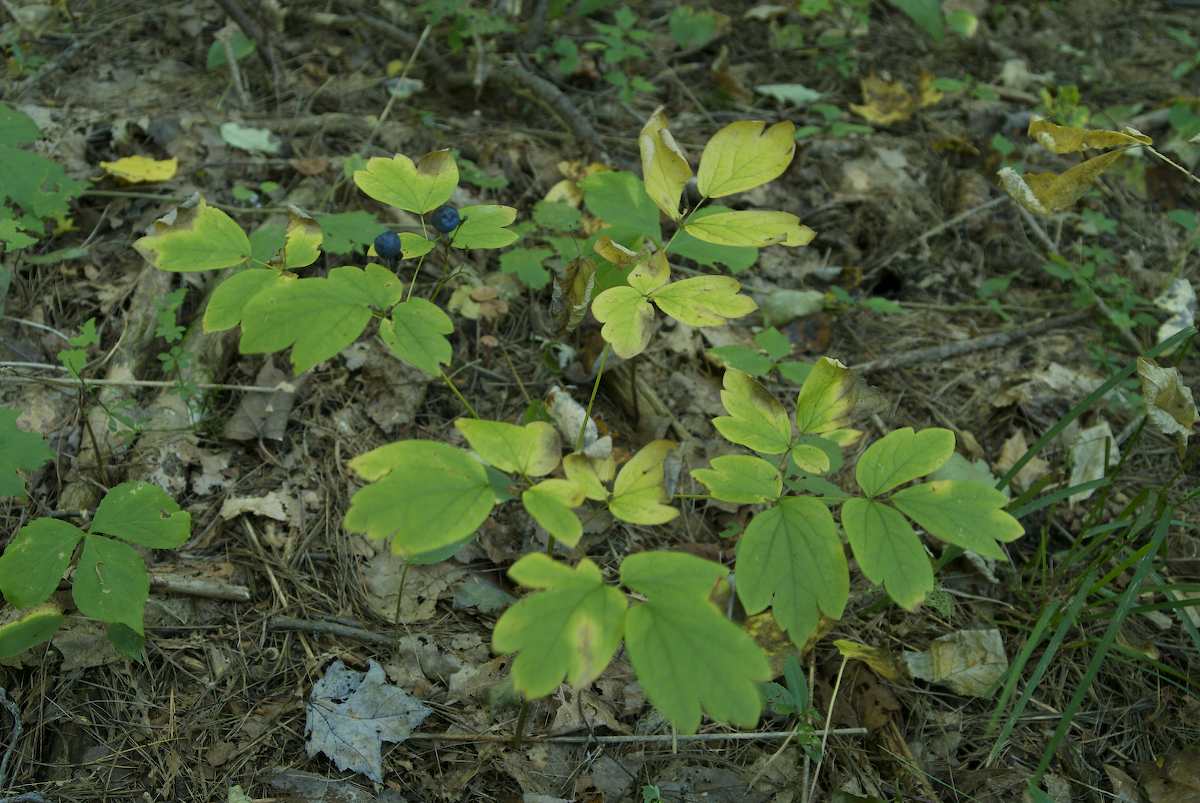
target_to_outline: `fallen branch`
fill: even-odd
[[[304,620],[287,616],[273,616],[268,622],[268,630],[297,631],[332,635],[389,646],[394,646],[396,638],[374,632],[358,627],[320,620]]]
[[[763,731],[758,732],[709,733],[685,735],[675,734],[593,735],[568,736],[544,735],[524,735],[521,742],[535,742],[569,744],[627,744],[770,740],[791,738],[795,731]],[[513,740],[513,736],[500,734],[414,733],[408,736],[408,740],[463,742],[484,742],[507,743]],[[868,734],[867,728],[841,728],[835,729],[810,731],[811,735],[824,737],[829,736],[859,736]]]
[[[869,361],[852,367],[854,371],[863,374],[940,361],[963,354],[1005,346],[1051,330],[1067,326],[1087,320],[1091,315],[1090,309],[1042,320],[1023,327],[932,347],[922,348]]]

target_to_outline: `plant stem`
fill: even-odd
[[[520,746],[524,737],[524,733],[527,723],[529,707],[529,701],[523,698],[514,731],[512,742],[514,747]]]
[[[583,420],[576,440],[575,451],[581,451],[583,447],[583,443],[586,430],[586,426],[591,417],[593,406],[604,371],[608,355],[611,347],[606,343],[601,354],[595,379]]]
[[[454,383],[444,370],[440,370],[440,375],[452,392],[458,399],[470,416],[476,419],[481,418]]]

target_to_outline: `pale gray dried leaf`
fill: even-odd
[[[1161,368],[1152,361],[1139,357],[1137,361],[1137,371],[1141,380],[1142,392],[1151,424],[1163,434],[1176,437],[1184,449],[1195,423],[1200,420],[1191,389],[1184,383],[1177,368]]]
[[[244,394],[237,410],[227,422],[223,432],[225,438],[233,440],[255,440],[259,439],[282,440],[296,393],[304,382],[305,376],[295,378],[290,385],[284,383],[288,376],[275,367],[269,358],[260,370],[256,378],[256,385],[263,387],[281,387],[276,393],[252,392]]]
[[[946,686],[958,694],[969,696],[985,696],[994,689],[997,682],[1007,671],[1008,663],[1000,631],[994,628],[985,630],[963,630],[935,639],[926,652],[905,652],[904,657],[907,668],[913,677]]]
[[[515,602],[515,598],[489,579],[478,575],[468,575],[454,592],[453,603],[456,609],[474,608],[484,613],[500,611]]]
[[[1119,453],[1116,442],[1108,422],[1101,420],[1098,424],[1079,431],[1073,440],[1070,449],[1072,466],[1070,485],[1074,486],[1102,478],[1106,472],[1105,455],[1108,454],[1108,465],[1114,465],[1119,462]],[[1089,498],[1094,492],[1095,488],[1071,495],[1068,502],[1073,506]]]
[[[382,742],[401,743],[432,713],[430,709],[403,689],[386,683],[383,668],[371,660],[367,673],[361,673],[350,669],[336,659],[313,688],[306,709],[307,754],[311,757],[324,752],[340,770],[350,770],[362,773],[377,783],[382,783]]]

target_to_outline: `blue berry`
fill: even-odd
[[[448,205],[443,205],[435,210],[431,216],[431,222],[434,228],[443,233],[449,233],[455,230],[460,224],[461,220],[459,212],[455,207]]]
[[[401,240],[395,232],[391,231],[385,231],[376,237],[373,245],[378,256],[385,259],[393,259],[397,257],[401,254],[402,248]]]

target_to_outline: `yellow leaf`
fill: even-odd
[[[737,121],[721,129],[707,143],[701,158],[697,179],[700,193],[707,198],[716,198],[744,191],[772,181],[785,171],[793,158],[795,147],[795,125],[789,121],[779,122],[769,127],[762,121]]]
[[[922,71],[919,80],[919,106],[923,108],[934,105],[941,101],[945,94],[934,85],[936,79],[934,75],[926,71]]]
[[[415,163],[407,156],[398,153],[391,159],[376,157],[369,160],[366,169],[356,171],[353,177],[356,184],[366,195],[382,203],[418,214],[430,212],[448,201],[458,183],[459,171],[451,153],[447,148],[426,154]]]
[[[872,75],[861,80],[860,85],[863,98],[863,105],[851,104],[850,109],[870,122],[880,126],[905,121],[911,116],[916,107],[916,102],[906,87],[901,82],[889,82]]]
[[[907,675],[891,654],[883,648],[875,647],[852,641],[838,639],[833,642],[843,657],[850,660],[858,660],[868,665],[874,672],[885,680],[894,681]]]
[[[629,267],[637,261],[638,253],[613,240],[608,235],[603,235],[598,238],[593,247],[594,252],[607,261],[621,267]]]
[[[654,309],[641,292],[631,287],[619,286],[603,291],[592,302],[592,313],[602,324],[601,335],[619,357],[628,359],[641,353],[647,346],[651,336],[651,327],[654,321]]]
[[[699,327],[724,325],[728,319],[742,317],[756,310],[758,305],[749,297],[738,293],[740,283],[728,276],[698,276],[672,283],[655,291],[651,296],[655,304],[667,315],[690,326]]]
[[[597,470],[597,464],[600,464],[602,469],[607,469],[607,476],[611,479],[612,471],[612,460],[611,456],[602,460],[591,459],[582,453],[577,452],[566,456],[562,462],[567,479],[576,485],[582,492],[586,498],[595,501],[606,501],[608,493]]]
[[[807,245],[815,236],[815,231],[800,223],[798,217],[787,212],[750,210],[714,213],[685,224],[685,231],[696,238],[713,244],[735,246],[764,247],[770,245],[799,246]]]
[[[1049,173],[1031,173],[1022,177],[1011,168],[1002,168],[998,173],[1002,186],[1011,197],[1030,211],[1042,215],[1049,215],[1069,208],[1083,195],[1094,180],[1123,155],[1124,150],[1113,150],[1092,158],[1069,169],[1061,174]]]
[[[670,268],[664,251],[658,251],[654,252],[644,251],[639,257],[636,264],[628,275],[628,281],[631,287],[644,294],[648,294],[667,283],[670,275]]]
[[[1060,126],[1041,118],[1034,117],[1030,122],[1027,133],[1046,149],[1058,154],[1079,152],[1085,149],[1101,149],[1151,144],[1151,138],[1132,129],[1122,132],[1107,130],[1092,130],[1069,126]]]
[[[127,183],[142,183],[168,181],[175,176],[178,168],[178,160],[174,158],[166,160],[156,160],[143,156],[131,156],[119,159],[113,162],[101,162],[99,166],[109,174]]]
[[[677,222],[682,216],[679,210],[680,199],[684,188],[692,175],[692,170],[684,153],[675,140],[667,127],[668,121],[660,106],[651,116],[641,131],[639,142],[645,188],[650,197],[663,213]]]
[[[655,440],[646,445],[622,467],[615,480],[612,497],[609,501],[609,510],[617,518],[630,523],[649,525],[667,523],[678,515],[678,510],[665,504],[669,499],[664,484],[664,464],[667,457],[678,445],[668,440]]]
[[[323,240],[323,232],[316,220],[294,205],[288,205],[289,221],[282,253],[282,268],[289,269],[305,267],[314,263],[320,255],[320,247]]]

